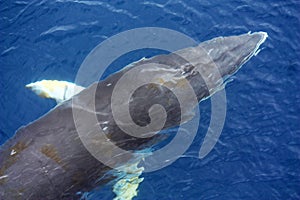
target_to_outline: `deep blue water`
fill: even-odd
[[[167,1],[163,0],[151,1],[126,1],[120,0],[107,2],[66,0],[56,1],[49,0],[23,1],[8,1],[0,0],[0,113],[0,138],[1,144],[20,127],[36,119],[56,105],[54,101],[40,98],[24,88],[26,84],[43,79],[53,79],[74,81],[77,70],[84,59],[93,48],[105,39],[122,31],[140,27],[154,26],[169,28],[183,33],[200,42],[219,36],[237,35],[251,31],[265,31],[270,35],[258,56],[254,57],[232,78],[235,80],[226,85],[227,101],[227,117],[221,137],[211,153],[202,160],[198,159],[198,152],[210,119],[210,100],[201,103],[201,124],[196,138],[184,157],[162,170],[144,174],[145,180],[141,185],[137,199],[151,200],[156,199],[291,199],[300,199],[300,46],[300,2],[295,0],[272,1],[268,0],[229,0]],[[111,66],[109,73],[113,72],[138,58],[126,56]],[[105,187],[99,193],[100,199],[111,199],[113,195],[109,188]],[[151,55],[150,51],[145,51],[146,55]],[[141,51],[137,57],[143,56]]]

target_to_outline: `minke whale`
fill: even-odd
[[[74,109],[85,116],[96,115],[99,123],[93,125],[87,120],[80,124],[80,128],[88,133],[97,132],[98,127],[105,128],[105,134],[109,141],[121,148],[130,151],[140,151],[148,148],[162,141],[166,138],[158,134],[148,137],[135,137],[125,133],[115,122],[111,107],[111,99],[114,87],[124,74],[134,68],[139,69],[137,79],[142,79],[150,74],[162,84],[149,83],[137,89],[132,96],[128,106],[133,121],[140,126],[145,126],[150,123],[149,108],[154,104],[159,104],[163,106],[167,115],[163,130],[180,125],[183,116],[189,116],[196,105],[187,103],[185,109],[181,111],[176,97],[172,93],[172,88],[185,91],[183,78],[190,84],[197,98],[197,103],[207,98],[224,87],[224,81],[239,70],[242,65],[259,52],[259,48],[268,36],[266,32],[256,32],[236,36],[218,37],[201,43],[194,47],[185,48],[169,54],[160,55],[138,61],[111,75],[103,81],[97,82],[86,88],[68,82],[43,81],[30,84],[26,86],[42,97],[55,99],[59,104],[46,114],[35,121],[18,129],[14,136],[1,146],[0,153],[0,199],[7,200],[14,200],[18,199],[35,200],[45,199],[49,200],[66,199],[78,199],[83,198],[83,194],[110,182],[115,184],[113,189],[116,194],[116,199],[130,199],[136,195],[138,185],[142,180],[140,176],[142,169],[137,168],[134,162],[130,166],[131,158],[127,156],[120,156],[112,163],[117,168],[128,166],[134,168],[136,176],[122,178],[114,173],[110,173],[112,169],[99,161],[86,149],[78,135],[73,116]],[[106,147],[107,140],[92,139],[90,140],[99,147],[99,151],[109,157],[114,150]],[[142,70],[137,67],[146,64],[151,64],[153,70]],[[219,76],[215,74],[214,65],[218,70]],[[190,97],[183,100],[188,102]],[[185,122],[191,118],[186,117]],[[93,98],[95,104],[91,103]]]

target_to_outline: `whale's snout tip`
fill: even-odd
[[[257,40],[257,44],[259,47],[262,43],[266,42],[265,41],[268,37],[268,33],[263,31],[258,31],[260,32],[248,33],[254,37],[252,38],[257,38],[258,42]]]
[[[257,32],[261,37],[260,44],[264,43],[267,38],[268,38],[268,33],[267,32],[259,31],[261,32]]]
[[[249,58],[253,55],[256,56],[260,51],[261,50],[260,47],[266,40],[268,37],[268,36],[267,32],[261,31],[257,31],[259,32],[252,32],[254,33],[249,32],[248,35],[251,38],[248,41],[248,46],[251,51]]]

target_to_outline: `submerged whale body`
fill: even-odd
[[[165,139],[158,134],[147,138],[139,138],[126,134],[116,123],[113,117],[111,107],[111,98],[114,87],[123,75],[132,69],[145,64],[153,65],[153,70],[140,70],[137,79],[142,79],[150,74],[162,81],[162,86],[150,84],[142,86],[134,92],[129,107],[133,121],[140,126],[144,126],[151,122],[147,111],[154,104],[159,104],[163,106],[167,114],[166,120],[163,129],[180,125],[182,116],[188,116],[195,106],[187,103],[185,109],[181,110],[178,102],[172,92],[172,88],[184,90],[181,83],[182,78],[186,79],[194,90],[198,101],[203,100],[222,88],[223,80],[234,73],[257,52],[260,45],[265,41],[267,34],[263,32],[257,32],[236,36],[220,37],[201,43],[197,46],[183,49],[167,55],[159,55],[148,59],[144,59],[134,63],[104,80],[93,84],[76,95],[72,99],[64,101],[42,117],[26,126],[22,127],[16,132],[15,136],[6,142],[0,149],[0,199],[10,200],[19,199],[46,199],[50,200],[63,199],[80,199],[80,193],[89,191],[114,179],[114,175],[106,176],[99,181],[111,168],[103,164],[90,154],[79,138],[73,118],[74,109],[84,116],[96,115],[99,123],[93,125],[87,120],[80,124],[80,128],[88,133],[97,132],[99,125],[102,129],[105,121],[105,133],[107,138],[120,148],[130,151],[145,149]],[[106,149],[106,140],[100,141],[92,141],[99,145],[99,151],[109,156],[113,149]],[[114,164],[117,167],[127,163],[132,158],[125,156],[120,156]],[[220,77],[214,75],[213,66],[217,66]],[[204,80],[209,77],[209,84]],[[94,97],[95,105],[91,102]],[[188,96],[185,101],[190,101]],[[168,88],[162,87],[168,84]]]

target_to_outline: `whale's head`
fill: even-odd
[[[260,46],[264,43],[268,36],[267,32],[255,32],[236,36],[222,37],[216,38],[209,42],[203,42],[200,46],[209,52],[209,55],[212,59],[219,69],[220,73],[223,78],[226,78],[231,75],[238,71],[252,56],[256,56],[260,51]]]

